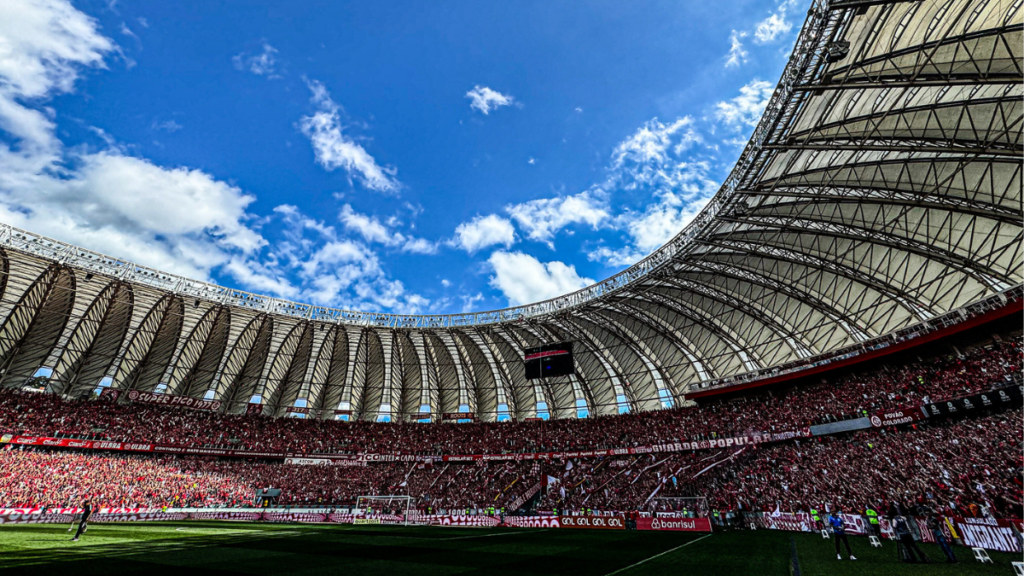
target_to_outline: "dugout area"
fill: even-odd
[[[959,575],[1013,574],[1010,562],[1019,559],[1019,555],[991,552],[995,565],[976,564],[966,548],[956,548],[962,564],[905,565],[897,562],[895,544],[887,541],[882,549],[870,549],[866,538],[850,538],[858,562],[836,561],[831,540],[823,540],[820,535],[765,531],[718,532],[713,534],[555,529],[473,528],[282,524],[190,521],[186,522],[94,524],[80,542],[71,543],[65,526],[53,524],[0,526],[0,574],[280,574],[322,574],[346,572],[362,576],[415,574],[424,576],[444,574],[559,574],[588,575],[682,574],[690,576],[779,575],[817,576],[954,574]],[[943,558],[936,545],[921,545],[932,560]]]

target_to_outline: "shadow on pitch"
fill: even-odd
[[[147,537],[138,531],[119,529],[114,524],[98,525],[104,528],[99,531],[91,530],[93,538],[115,538],[122,537],[131,540],[99,544],[89,542],[90,534],[85,534],[79,542],[72,542],[70,537],[57,537],[25,538],[25,542],[61,543],[65,545],[51,545],[41,549],[4,550],[0,571],[23,569],[32,566],[87,563],[94,569],[105,565],[108,571],[111,566],[104,560],[125,561],[146,561],[147,556],[164,553],[190,553],[195,550],[232,546],[259,540],[270,540],[301,535],[293,526],[282,525],[273,529],[255,529],[249,534],[234,533],[222,535],[212,534],[190,537]],[[186,524],[148,524],[172,529],[176,527],[224,529],[225,525],[190,522]],[[19,532],[38,531],[41,525],[4,526],[0,535]]]

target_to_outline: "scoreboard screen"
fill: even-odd
[[[572,352],[572,342],[564,342],[526,349],[524,358],[526,379],[534,379],[568,375],[574,373],[574,366]]]

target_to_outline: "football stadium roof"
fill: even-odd
[[[106,376],[115,388],[215,398],[237,413],[257,396],[267,414],[282,415],[298,403],[329,418],[340,410],[358,419],[415,419],[428,409],[432,420],[467,409],[482,420],[534,418],[542,401],[553,418],[574,417],[582,406],[593,415],[660,408],[699,386],[846,351],[1012,290],[1022,285],[1022,0],[814,1],[781,79],[754,134],[725,183],[706,209],[671,241],[629,269],[575,293],[521,307],[478,313],[422,316],[348,311],[285,301],[179,277],[8,227],[0,227],[3,274],[0,284],[0,386],[21,386],[43,366],[53,368],[49,389],[71,395],[89,392]],[[523,349],[561,340],[574,342],[575,375],[526,380]]]

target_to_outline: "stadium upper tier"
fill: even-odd
[[[181,278],[8,227],[0,229],[3,275],[0,309],[0,386],[21,386],[42,367],[53,368],[49,390],[72,395],[87,393],[109,376],[115,388],[214,398],[236,412],[257,396],[267,414],[280,415],[299,401],[329,417],[339,408],[360,419],[407,418],[429,410],[434,420],[463,409],[489,421],[504,412],[517,419],[536,416],[540,402],[553,418],[574,417],[582,407],[594,414],[661,408],[696,385],[833,354],[1017,288],[1022,282],[1021,136],[1024,83],[1022,0],[926,0],[922,1],[826,0],[813,3],[782,77],[752,137],[720,191],[698,217],[666,245],[624,272],[575,293],[523,307],[471,314],[419,316],[347,311],[290,302]],[[557,341],[574,341],[576,375],[527,381],[523,349]]]

